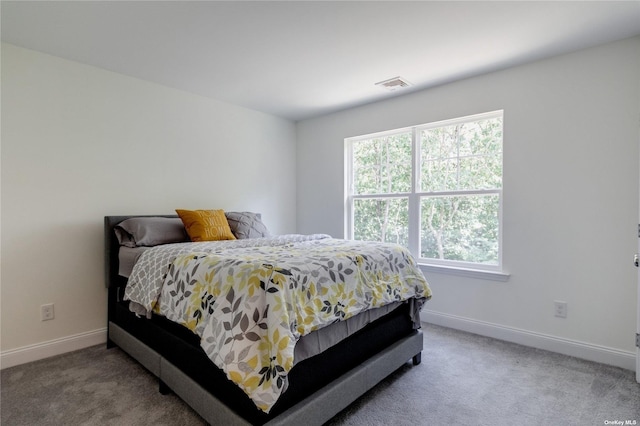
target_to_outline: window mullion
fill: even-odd
[[[409,226],[408,239],[409,251],[417,258],[419,257],[420,233],[420,199],[417,194],[420,189],[420,184],[419,180],[420,174],[420,146],[419,131],[415,126],[412,130],[412,178],[411,193],[409,196],[409,208],[408,217],[409,221],[408,228]]]
[[[457,190],[447,191],[429,192],[417,193],[421,197],[432,197],[453,196],[476,195],[501,194],[501,188],[497,188],[495,189],[490,189],[468,190],[463,190],[455,191]]]
[[[347,173],[346,175],[344,193],[345,195],[343,200],[346,212],[343,231],[345,239],[353,239],[354,231],[353,233],[354,225],[354,209],[353,202],[355,174],[355,168],[353,152],[354,145],[354,141],[347,141],[345,145],[345,162],[344,166]]]

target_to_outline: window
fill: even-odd
[[[502,132],[503,118],[502,111],[483,114],[346,139],[347,155],[347,237],[359,240],[373,240],[398,243],[408,248],[421,263],[453,267],[499,271],[501,267]]]

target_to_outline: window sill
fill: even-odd
[[[421,270],[425,273],[429,272],[446,274],[486,280],[506,282],[510,277],[509,273],[502,271],[493,271],[455,267],[420,263],[419,266]]]

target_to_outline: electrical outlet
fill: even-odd
[[[50,303],[52,304],[46,304],[41,306],[41,321],[53,320],[54,318],[54,304]]]
[[[563,301],[554,301],[554,314],[556,317],[565,318],[567,317],[567,303]]]

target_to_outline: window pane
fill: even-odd
[[[440,127],[421,130],[419,135],[421,143],[421,169],[420,184],[422,192],[450,191],[476,189],[495,189],[501,187],[502,177],[502,117],[494,118]]]
[[[353,142],[353,151],[354,194],[380,194],[403,193],[411,191],[411,162],[412,140],[411,132]]]
[[[500,155],[494,156],[480,156],[464,157],[459,159],[459,183],[460,189],[497,189],[502,187],[502,159]]]
[[[498,264],[499,212],[499,195],[495,194],[488,195],[474,195],[431,197],[422,197],[421,202],[421,240],[420,257],[424,258],[441,259],[488,264]]]
[[[383,199],[356,199],[353,201],[354,219],[354,240],[378,241],[398,243],[406,247],[408,246],[408,198],[385,198]]]
[[[444,159],[440,160],[432,160],[422,164],[422,190],[430,192],[447,190],[449,188],[453,188],[457,187],[458,175],[458,163],[457,159]]]

